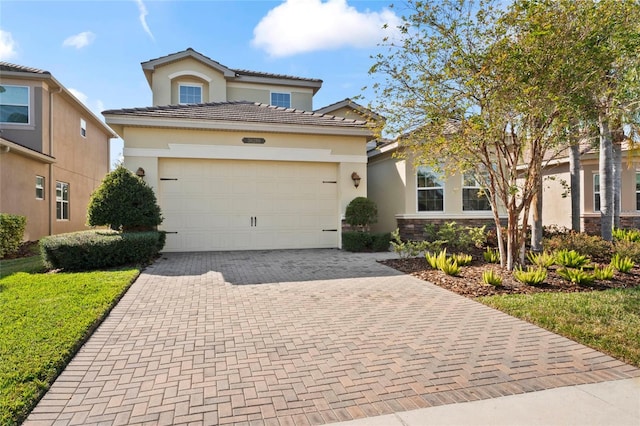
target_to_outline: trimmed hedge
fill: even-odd
[[[389,249],[390,239],[391,237],[389,233],[375,234],[366,232],[348,231],[342,232],[342,248],[347,251],[354,252],[367,252],[376,251],[374,252],[386,251]]]
[[[165,232],[157,231],[122,233],[113,231],[82,231],[78,232],[56,235],[44,238],[40,242],[40,246],[43,262],[48,269],[62,269],[66,271],[80,271],[106,268],[130,264],[147,263],[156,257],[159,251],[164,247],[166,236]]]
[[[26,225],[26,217],[24,216],[0,213],[0,259],[7,255],[15,253],[19,248],[23,238]]]

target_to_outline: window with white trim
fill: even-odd
[[[490,211],[491,207],[485,190],[473,173],[469,172],[463,174],[463,211]]]
[[[29,86],[0,85],[0,122],[5,123],[29,124],[30,110],[30,102]]]
[[[593,211],[595,212],[599,212],[600,210],[600,187],[599,174],[594,174],[593,187],[593,193],[594,197],[593,202]]]
[[[69,184],[64,182],[56,182],[56,216],[57,220],[69,220]]]
[[[636,210],[640,211],[640,173],[636,172],[636,190],[635,188],[636,196]]]
[[[87,130],[86,126],[86,122],[85,120],[81,118],[80,121],[80,132],[81,136],[86,138]]]
[[[419,212],[436,211],[444,211],[444,180],[442,175],[437,173],[430,168],[425,166],[420,166],[417,170],[417,209]]]
[[[186,84],[179,84],[179,104],[197,104],[202,103],[202,85]]]
[[[272,92],[271,95],[271,105],[281,107],[290,108],[291,104],[291,95],[290,93],[286,93]]]
[[[44,200],[45,198],[45,178],[41,176],[36,176],[35,188],[36,198],[38,200]]]

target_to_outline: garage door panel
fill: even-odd
[[[166,251],[225,250],[338,247],[337,232],[323,232],[323,229],[337,229],[340,223],[338,213],[337,184],[322,181],[335,182],[337,174],[337,165],[330,163],[305,163],[260,161],[161,159],[159,163],[159,176],[178,179],[159,183],[159,200],[165,220],[161,229],[178,232],[167,236]]]

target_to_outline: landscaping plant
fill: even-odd
[[[518,267],[513,270],[513,275],[516,280],[524,284],[533,285],[533,286],[542,284],[547,278],[547,271],[545,268],[537,267],[536,268],[530,266],[525,269]]]
[[[614,267],[618,271],[624,273],[628,273],[632,270],[635,264],[631,258],[627,257],[623,257],[616,253],[612,257],[610,265]]]
[[[454,254],[450,257],[460,266],[465,266],[470,265],[473,259],[472,256],[467,254],[461,253],[456,253],[458,254]]]
[[[101,184],[92,195],[88,207],[88,224],[92,226],[109,226],[112,230],[125,231],[142,231],[155,230],[163,221],[160,208],[153,190],[139,177],[120,165],[106,176]]]
[[[587,285],[592,283],[594,279],[593,275],[587,272],[582,269],[566,268],[559,268],[556,272],[559,276],[568,281],[581,285]]]
[[[591,262],[588,256],[580,254],[574,250],[563,249],[556,252],[554,256],[555,256],[555,262],[559,265],[570,268],[581,268],[586,266]]]
[[[540,253],[528,252],[527,257],[531,264],[544,268],[548,268],[554,264],[556,260],[554,255],[552,253],[545,251]]]
[[[491,263],[500,263],[500,255],[498,251],[498,250],[487,247],[485,251],[483,253],[483,257],[486,262]]]
[[[482,276],[482,281],[483,283],[497,287],[502,286],[502,277],[490,269],[488,270],[483,271]]]
[[[615,268],[611,265],[606,266],[604,267],[600,267],[596,265],[593,270],[593,275],[595,279],[600,280],[612,280],[614,277],[615,272]]]
[[[15,253],[19,248],[23,238],[26,225],[26,217],[24,216],[0,213],[0,259],[4,258],[7,255]]]

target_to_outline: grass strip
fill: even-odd
[[[0,280],[0,424],[20,424],[102,319],[115,304],[138,275],[139,269],[130,268],[118,270],[78,273],[41,274],[15,273]]]
[[[0,279],[18,272],[38,273],[44,271],[44,266],[40,255],[36,255],[28,257],[15,259],[3,260],[0,261]]]
[[[529,295],[507,295],[483,297],[476,299],[487,305],[561,335],[614,357],[632,365],[640,367],[640,286],[629,289],[615,289],[598,292],[570,293],[540,293]]]

